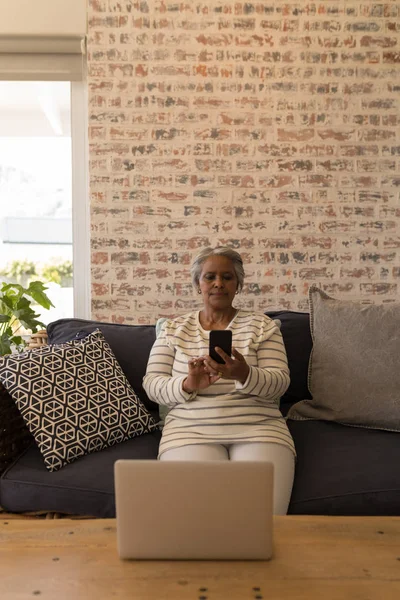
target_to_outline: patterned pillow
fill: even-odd
[[[48,471],[55,471],[80,457],[156,429],[157,424],[131,387],[113,353],[100,330],[96,330],[84,338],[6,356],[0,359],[0,380],[9,392],[42,453]]]

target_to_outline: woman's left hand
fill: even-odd
[[[208,356],[202,357],[206,368],[210,375],[217,375],[222,378],[236,380],[243,384],[245,383],[249,373],[249,367],[243,355],[238,352],[235,348],[232,348],[233,359],[220,348],[216,346],[215,351],[225,362],[225,364],[218,363]]]

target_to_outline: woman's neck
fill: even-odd
[[[215,329],[225,329],[229,324],[237,313],[237,309],[230,307],[229,308],[219,311],[212,310],[208,308],[204,308],[200,311],[199,316],[200,323],[204,329],[208,330]]]

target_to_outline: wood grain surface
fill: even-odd
[[[206,600],[318,599],[325,600],[400,600],[400,518],[297,516],[287,516],[274,518],[274,555],[271,561],[123,561],[118,558],[116,547],[116,528],[114,519],[80,520],[0,520],[0,600],[18,600],[35,598],[57,600],[147,599]]]

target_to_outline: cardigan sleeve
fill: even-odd
[[[175,350],[167,343],[164,331],[165,327],[159,337],[155,342],[150,353],[145,376],[143,380],[143,387],[150,399],[159,404],[170,406],[184,403],[193,400],[197,394],[196,392],[189,393],[184,391],[182,387],[183,382],[187,376],[172,376],[172,370],[175,354]]]
[[[256,351],[257,359],[257,366],[251,366],[246,381],[242,384],[236,380],[235,385],[236,391],[245,394],[258,397],[261,402],[266,400],[275,402],[279,406],[280,397],[284,394],[290,383],[290,374],[288,365],[286,352],[281,333],[278,326],[272,320],[265,324],[264,330],[260,336]]]

